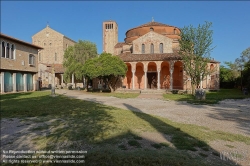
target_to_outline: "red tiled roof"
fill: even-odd
[[[128,30],[126,33],[126,35],[128,31],[135,29],[144,27],[157,26],[164,26],[171,27],[176,27],[174,26],[169,25],[165,24],[164,24],[157,22],[152,21],[152,22],[147,23],[136,27]]]
[[[115,48],[119,48],[126,44],[125,42],[119,42],[121,43],[117,43],[115,46]]]
[[[16,38],[6,35],[2,33],[0,33],[0,37],[6,38],[10,40],[12,40],[19,43],[33,47],[37,49],[43,49],[43,47],[38,46],[31,43],[26,42]]]
[[[181,55],[177,54],[179,53],[175,51],[172,53],[163,53],[147,54],[136,54],[128,53],[124,53],[117,55],[119,57],[125,62],[143,61],[158,61],[175,60],[182,60]],[[210,63],[221,63],[219,62],[214,60],[210,60]]]
[[[48,69],[45,71],[51,72],[52,68],[53,67],[54,67],[55,73],[55,74],[59,73],[63,74],[61,73],[64,73],[64,69],[65,70],[62,64],[47,64]]]
[[[156,61],[173,60],[181,60],[181,56],[176,52],[172,53],[163,53],[147,54],[137,54],[127,53],[123,53],[119,55],[118,56],[125,62],[142,61]]]

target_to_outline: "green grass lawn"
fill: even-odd
[[[196,100],[193,95],[189,94],[165,94],[162,96],[166,99],[178,101],[187,101],[188,103],[199,104],[215,104],[222,100],[227,99],[241,99],[248,98],[250,97],[248,94],[247,96],[242,94],[242,92],[238,89],[220,89],[219,91],[211,92],[207,92],[206,95],[206,100],[200,101],[201,100]]]
[[[164,118],[147,114],[125,110],[91,102],[70,98],[63,96],[51,97],[49,92],[34,92],[30,93],[22,93],[1,95],[1,118],[19,118],[25,121],[31,121],[30,117],[36,117],[31,123],[45,123],[41,126],[31,129],[31,132],[44,131],[51,132],[47,136],[41,135],[33,140],[39,149],[50,150],[60,149],[75,150],[87,150],[83,148],[89,147],[85,162],[89,165],[174,165],[172,166],[187,165],[209,165],[206,153],[210,151],[217,155],[216,160],[212,161],[212,165],[227,165],[230,163],[225,163],[218,158],[218,153],[209,147],[208,142],[214,140],[240,141],[250,145],[250,138],[245,136],[236,134],[232,134],[221,131],[213,131],[204,127],[193,125],[177,123]],[[144,145],[143,141],[150,141],[141,137],[141,134],[147,132],[159,133],[171,136],[170,143],[162,142],[163,143],[150,142],[148,146]],[[187,151],[197,152],[198,156],[193,157]]]

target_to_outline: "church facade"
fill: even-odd
[[[39,46],[43,47],[43,49],[39,51],[37,60],[38,62],[38,75],[41,79],[42,81],[43,87],[49,87],[52,83],[54,76],[55,78],[55,85],[58,86],[64,86],[65,82],[63,78],[64,68],[63,66],[64,52],[69,46],[73,46],[76,42],[73,40],[58,32],[51,28],[47,25],[46,27],[34,35],[32,37],[32,43]],[[74,80],[74,75],[72,75],[72,83],[74,83],[75,79]],[[55,74],[53,77],[52,72],[52,67],[54,70]]]
[[[125,77],[122,81],[123,88],[136,90],[155,89],[163,89],[170,90],[174,89],[183,90],[191,90],[191,82],[189,77],[188,77],[183,69],[183,64],[181,57],[178,53],[179,47],[179,42],[181,30],[177,27],[152,21],[137,27],[128,30],[125,34],[126,36],[123,42],[118,42],[118,24],[114,21],[105,21],[103,24],[103,51],[118,56],[126,63],[128,70]],[[208,63],[208,68],[214,72],[207,76],[200,82],[200,87],[206,89],[219,89],[219,62],[212,60]]]

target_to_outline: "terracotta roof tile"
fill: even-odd
[[[127,43],[123,42],[119,42],[121,43],[117,43],[115,46],[115,48],[120,48]]]
[[[0,33],[0,37],[3,38],[1,37],[6,38],[8,38],[6,39],[12,40],[19,43],[27,45],[33,47],[37,49],[43,49],[43,47],[38,46],[31,43],[26,42],[16,38],[6,35],[2,33]]]
[[[169,25],[165,24],[164,24],[157,22],[153,22],[155,21],[151,22],[150,22],[136,27],[128,30],[126,33],[126,35],[128,31],[135,29],[144,27],[157,26],[164,26],[171,27],[176,27],[174,26]]]
[[[51,64],[46,66],[48,67],[47,71],[50,72],[51,72],[53,65],[54,67],[55,73],[57,74],[58,73],[62,73],[60,74],[64,73],[64,69],[65,70],[62,64],[57,64],[51,65]]]
[[[118,56],[125,62],[142,61],[155,61],[172,60],[181,60],[181,56],[176,52],[172,53],[164,53],[160,54],[162,53],[148,54],[137,54],[127,53],[123,53],[119,55]]]
[[[116,56],[119,56],[124,62],[128,62],[143,61],[158,61],[175,60],[182,60],[181,55],[177,54],[179,53],[175,51],[172,53],[165,53],[145,54],[137,54],[127,53],[123,53],[119,55]],[[219,62],[214,60],[210,60],[211,63],[221,63]]]

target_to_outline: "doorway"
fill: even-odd
[[[149,72],[151,73],[147,73],[147,77],[148,81],[147,88],[152,89],[156,89],[157,87],[157,73],[155,72]]]

